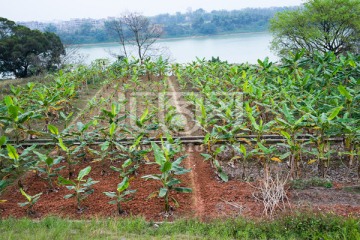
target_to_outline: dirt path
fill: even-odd
[[[184,100],[182,97],[181,92],[177,91],[175,88],[173,83],[172,82],[171,78],[168,79],[169,85],[169,89],[171,93],[172,97],[173,105],[175,106],[176,110],[181,116],[180,115],[180,120],[187,124],[184,126],[184,130],[182,133],[183,136],[191,136],[191,131],[190,133],[191,128],[190,128],[186,118],[186,110],[181,107],[181,103],[185,101]]]
[[[97,97],[103,92],[105,87],[107,86],[105,85],[103,85],[92,97],[88,99],[86,104],[82,110],[76,115],[68,125],[69,126],[75,125],[79,119],[79,118],[83,116],[86,111],[88,111],[89,107],[89,103],[88,103],[90,99]]]
[[[205,207],[204,206],[204,201],[202,196],[201,187],[199,184],[200,182],[198,178],[199,175],[195,172],[198,168],[198,164],[197,166],[194,156],[192,152],[188,152],[188,156],[187,160],[185,164],[188,169],[192,169],[191,173],[190,171],[191,186],[193,190],[193,206],[192,208],[195,214],[195,218],[196,217],[200,219],[203,219]]]
[[[197,174],[198,167],[192,150],[194,146],[190,146],[187,152],[188,156],[185,162],[187,168],[192,169],[190,173],[191,185],[193,192],[193,204],[192,208],[194,212],[196,217],[203,220],[205,210],[205,206],[203,196],[202,198],[202,193],[199,179],[198,178],[199,174]],[[169,78],[168,83],[169,81],[169,90],[171,91],[173,103],[176,109],[179,114],[183,114],[183,112],[179,102],[181,95],[175,88],[173,84],[171,79]],[[183,135],[187,136],[191,136],[190,131],[188,124],[184,128],[185,131]],[[183,120],[186,118],[183,116]],[[180,100],[183,101],[183,99]]]

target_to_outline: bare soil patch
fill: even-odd
[[[257,184],[234,179],[226,183],[220,181],[209,162],[205,162],[199,152],[190,152],[188,158],[184,161],[185,167],[191,167],[192,172],[180,177],[183,186],[187,186],[193,188],[193,194],[181,194],[175,193],[174,197],[179,201],[180,207],[175,209],[170,213],[164,213],[164,204],[163,199],[155,198],[148,199],[149,194],[159,189],[160,185],[155,181],[141,179],[141,176],[154,173],[159,173],[158,166],[144,164],[140,166],[136,175],[131,177],[130,189],[137,189],[133,200],[123,204],[125,214],[118,215],[115,206],[107,203],[111,200],[102,193],[106,191],[115,191],[116,186],[121,180],[116,172],[109,169],[105,175],[101,175],[102,168],[100,163],[85,162],[76,166],[76,172],[91,164],[92,170],[89,176],[100,182],[94,185],[95,192],[84,201],[85,210],[80,214],[76,208],[75,199],[66,199],[62,198],[70,192],[63,186],[58,186],[58,190],[54,192],[49,192],[46,182],[40,178],[33,172],[29,173],[23,182],[25,190],[31,195],[41,192],[44,192],[34,209],[36,213],[34,217],[40,218],[49,215],[54,215],[78,219],[96,217],[116,217],[143,216],[147,219],[156,221],[171,220],[178,218],[184,218],[195,217],[205,221],[216,218],[225,218],[241,216],[249,218],[263,218],[263,207],[262,202],[257,200],[253,195]],[[360,217],[360,193],[345,191],[345,185],[335,184],[332,189],[322,188],[312,188],[301,190],[288,190],[290,206],[287,211],[307,210],[325,212],[332,212],[336,214],[346,216],[351,215]],[[17,203],[26,201],[19,191],[18,185],[14,184],[2,194],[1,199],[7,200],[0,208],[1,218],[26,216],[25,209],[19,207]],[[67,172],[65,170],[61,173],[66,176]],[[119,166],[119,162],[112,165]],[[110,164],[106,163],[107,170]]]

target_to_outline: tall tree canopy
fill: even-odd
[[[348,51],[355,52],[359,52],[360,42],[360,0],[310,0],[301,7],[296,10],[285,11],[277,13],[270,23],[270,30],[274,36],[272,44],[273,49],[281,55],[285,55],[289,52],[301,49],[305,49],[308,54],[312,54],[316,51],[325,53],[331,51],[337,55]]]
[[[24,26],[15,24],[14,22],[4,18],[0,18],[0,72],[4,74],[12,73],[17,77],[26,77],[30,75],[35,74],[44,69],[49,70],[60,64],[60,56],[65,54],[65,49],[60,39],[56,34],[47,32],[43,33],[37,30],[32,30]]]

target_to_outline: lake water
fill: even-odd
[[[256,63],[258,59],[263,60],[267,55],[271,61],[277,61],[278,59],[270,50],[270,42],[272,38],[270,34],[266,32],[263,33],[246,33],[192,38],[167,39],[158,41],[159,45],[166,48],[172,61],[182,63],[190,62],[196,60],[196,57],[209,59],[213,56],[218,57],[222,60],[226,60],[230,63]],[[116,43],[107,43],[105,44],[92,44],[80,46],[79,53],[86,56],[85,60],[87,64],[96,59],[103,58],[109,58],[110,60],[114,60],[110,53],[119,54],[120,45]]]

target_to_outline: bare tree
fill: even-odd
[[[122,52],[124,57],[125,55],[126,59],[128,56],[126,48],[126,44],[125,29],[123,21],[124,20],[120,18],[120,19],[113,20],[107,23],[106,26],[109,32],[116,34],[117,39],[118,37],[119,42],[122,47]]]
[[[80,50],[81,45],[67,45],[66,47],[65,45],[66,53],[66,54],[62,56],[61,61],[60,67],[62,67],[66,65],[79,65],[84,64],[87,57],[89,57],[81,53]]]
[[[156,47],[155,42],[159,39],[163,32],[162,27],[151,23],[148,18],[138,13],[126,13],[120,18],[109,23],[107,28],[118,36],[119,41],[122,46],[122,50],[125,57],[129,57],[131,48],[134,48],[136,55],[142,63],[146,58],[154,56],[159,49]]]

